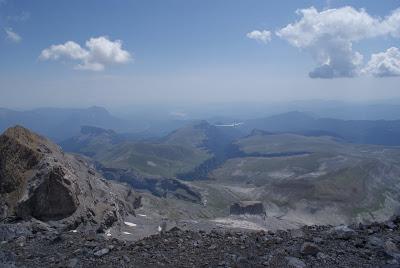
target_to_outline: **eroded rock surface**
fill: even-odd
[[[75,228],[82,224],[96,226],[101,229],[109,227],[129,213],[133,214],[137,201],[138,196],[124,186],[107,181],[103,178],[82,158],[63,153],[59,147],[47,139],[19,126],[7,130],[0,138],[0,220],[21,219],[28,221],[32,218],[43,221],[57,221],[68,228]]]

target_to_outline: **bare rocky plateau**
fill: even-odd
[[[16,224],[2,225],[0,229],[0,234],[3,241],[0,246],[0,267],[294,267],[298,268],[305,267],[400,267],[400,217],[394,217],[389,221],[382,223],[373,223],[369,225],[339,226],[309,226],[294,230],[258,232],[212,231],[208,232],[184,230],[175,227],[165,232],[147,237],[138,241],[130,242],[107,237],[106,235],[93,232],[59,232],[55,228],[39,222],[31,223],[29,228],[23,228],[23,223]],[[14,234],[4,241],[4,234]]]

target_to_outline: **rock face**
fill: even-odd
[[[230,214],[233,215],[241,215],[245,214],[258,215],[265,215],[265,210],[263,205],[262,202],[256,201],[241,201],[243,202],[238,202],[231,205],[230,210]]]
[[[121,218],[128,213],[134,213],[134,203],[137,196],[125,186],[108,182],[92,169],[84,159],[63,153],[59,147],[48,140],[20,126],[16,126],[7,130],[0,137],[0,219],[15,218],[29,219],[33,218],[43,221],[61,221],[72,228],[83,223],[87,224],[96,225],[100,228],[105,228]]]
[[[73,214],[79,206],[79,201],[77,195],[77,189],[75,189],[74,185],[68,184],[69,180],[64,180],[65,172],[61,167],[55,167],[45,176],[47,176],[43,182],[35,191],[29,201],[21,205],[19,213],[22,215],[26,214],[30,214],[34,217],[40,220],[59,220],[67,217]],[[21,212],[25,209],[27,213]]]

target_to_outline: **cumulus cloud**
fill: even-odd
[[[248,38],[256,40],[263,43],[267,43],[271,41],[271,32],[266,30],[261,31],[257,30],[255,30],[253,31],[246,34],[246,35]]]
[[[7,39],[13,42],[18,43],[22,40],[22,37],[14,31],[13,30],[12,28],[5,28],[6,36]]]
[[[371,16],[363,9],[357,10],[352,7],[346,6],[341,8],[319,11],[313,7],[305,9],[298,10],[297,13],[302,18],[294,23],[289,24],[276,32],[277,36],[286,40],[292,45],[298,48],[309,52],[317,63],[317,67],[309,73],[311,78],[322,78],[353,77],[361,73],[363,56],[358,52],[353,50],[353,43],[366,39],[386,35],[390,35],[395,37],[400,36],[400,9],[395,10],[388,16],[383,19]]]
[[[391,47],[384,52],[373,54],[372,53],[371,58],[364,69],[363,68],[363,73],[368,74],[378,77],[383,77],[400,76],[400,49],[395,47]]]
[[[382,22],[382,26],[384,29],[384,31],[394,37],[400,38],[400,8],[394,10],[390,15],[386,17],[384,21]]]
[[[53,45],[43,50],[39,57],[42,60],[51,60],[68,59],[75,60],[80,62],[73,68],[81,70],[102,71],[109,65],[128,63],[132,58],[129,52],[122,48],[122,41],[120,40],[111,41],[108,37],[100,36],[100,37],[88,39],[85,44],[86,48],[82,48],[80,45],[73,41],[69,41],[63,44]]]

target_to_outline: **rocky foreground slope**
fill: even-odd
[[[45,138],[38,135],[20,126],[16,126],[7,130],[0,137],[0,220],[4,222],[23,220],[28,222],[34,219],[46,222],[55,222],[64,229],[75,229],[79,226],[86,226],[90,229],[95,229],[99,231],[103,231],[115,223],[122,222],[124,217],[129,214],[134,214],[135,202],[138,197],[134,192],[125,186],[109,182],[103,178],[81,158],[67,154],[61,151],[59,147]]]
[[[38,224],[30,231],[16,235],[11,239],[0,243],[0,263],[7,267],[164,267],[303,267],[400,267],[400,216],[384,223],[375,223],[370,225],[344,226],[333,227],[329,226],[310,226],[295,230],[271,232],[219,232],[215,231],[207,232],[197,232],[181,230],[176,227],[164,233],[151,236],[136,242],[128,242],[93,233],[68,232],[60,233],[53,228]]]

